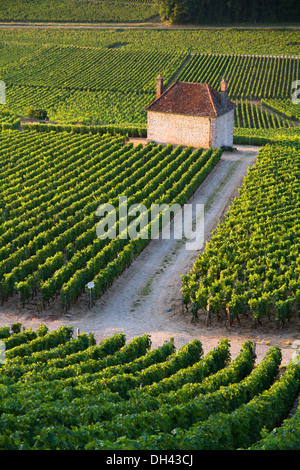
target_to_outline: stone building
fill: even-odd
[[[228,88],[226,79],[222,80],[220,93],[208,84],[204,83],[195,83],[176,81],[168,89],[163,92],[163,78],[160,74],[156,80],[156,99],[146,108],[148,121],[147,140],[163,144],[171,144],[207,148],[212,147],[233,146],[233,137],[234,115],[236,105],[228,99]]]

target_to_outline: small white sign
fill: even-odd
[[[91,289],[94,287],[94,281],[92,281],[88,283],[88,288]]]

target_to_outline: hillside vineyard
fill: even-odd
[[[145,108],[155,99],[155,77],[159,74],[163,74],[165,90],[176,80],[208,83],[219,91],[221,78],[225,76],[229,84],[229,98],[237,100],[263,101],[265,106],[274,109],[273,100],[290,100],[292,86],[299,76],[299,58],[295,55],[236,54],[224,53],[215,54],[199,53],[199,44],[189,51],[183,40],[175,51],[171,43],[159,49],[156,42],[161,36],[153,36],[153,42],[132,43],[138,37],[145,37],[133,31],[130,41],[126,33],[114,33],[115,41],[102,34],[97,45],[81,47],[71,44],[55,44],[59,40],[65,40],[57,30],[49,45],[24,45],[24,41],[32,40],[23,31],[24,36],[13,38],[0,60],[0,77],[6,84],[6,100],[5,111],[14,114],[24,115],[30,106],[47,109],[49,119],[67,124],[75,123],[105,125],[109,124],[141,126],[146,127],[147,119]],[[187,33],[173,31],[174,40],[184,39]],[[275,113],[282,113],[282,108],[277,106]],[[42,38],[47,44],[50,39]],[[291,119],[297,119],[297,112]],[[281,127],[281,123],[277,122],[276,127]],[[84,42],[83,34],[79,41]],[[15,39],[21,41],[15,45]],[[17,119],[12,116],[9,121]]]
[[[195,262],[193,270],[183,278],[183,290],[187,303],[192,302],[192,308],[196,311],[204,307],[207,311],[209,317],[227,315],[229,323],[250,313],[255,323],[267,318],[272,318],[279,327],[299,311],[300,305],[298,216],[299,212],[299,175],[300,153],[297,145],[266,145],[259,153],[257,163],[249,171],[243,182],[239,197],[235,199],[223,223],[218,225],[203,254]]]
[[[3,131],[0,135],[2,175],[2,200],[1,235],[0,289],[2,301],[19,292],[19,301],[24,302],[38,294],[45,303],[59,293],[61,306],[64,310],[83,293],[88,282],[94,281],[93,295],[96,299],[110,286],[116,276],[124,270],[152,238],[120,239],[118,232],[116,238],[103,240],[97,237],[96,229],[99,219],[96,212],[99,204],[109,202],[117,207],[120,194],[128,197],[128,203],[143,203],[150,209],[151,204],[184,204],[220,159],[222,150],[207,150],[166,146],[125,144],[123,137],[102,136],[89,134],[83,136],[65,132],[37,133],[33,131]],[[26,211],[26,220],[19,219]]]
[[[136,467],[142,451],[149,451],[155,456],[180,453],[200,459],[203,468],[202,450],[300,450],[300,328],[300,221],[300,110],[299,5],[295,0],[215,2],[171,0],[157,2],[132,0],[1,0],[0,19],[11,23],[0,27],[0,450],[99,450],[109,452],[110,463],[126,463],[117,451],[127,451]],[[178,206],[185,217],[185,203],[197,214],[188,218],[204,245],[188,252],[185,218],[183,238],[152,237],[152,205]],[[145,207],[139,226],[133,213],[124,215],[121,197],[129,207]],[[162,18],[174,21],[190,14],[193,25],[164,25]],[[295,25],[272,27],[266,21],[282,21],[288,14]],[[111,226],[104,217],[103,206],[116,217]],[[210,27],[216,17],[231,24]],[[164,228],[162,208],[155,228]],[[194,23],[204,18],[209,27],[197,27]],[[17,21],[48,23],[23,26]],[[133,224],[137,236],[131,236],[128,226]],[[150,107],[155,131],[151,135]],[[105,26],[87,23],[106,21]],[[247,28],[238,23],[247,20]]]
[[[92,334],[80,334],[74,337],[72,327],[64,327],[50,332],[45,325],[40,325],[35,333],[30,329],[21,330],[21,324],[0,328],[0,336],[6,345],[6,362],[1,368],[0,384],[1,390],[0,445],[2,449],[66,450],[95,449],[133,449],[165,449],[189,450],[200,449],[229,450],[263,446],[267,438],[261,439],[260,433],[263,427],[268,433],[268,448],[276,447],[277,436],[273,430],[287,415],[297,393],[300,383],[300,365],[296,362],[291,362],[282,375],[278,376],[281,359],[280,347],[271,347],[261,362],[255,366],[255,347],[252,341],[245,341],[237,357],[233,361],[230,356],[230,340],[221,339],[212,350],[204,354],[201,342],[195,339],[176,351],[173,338],[152,350],[149,335],[139,336],[126,343],[126,337],[122,333],[111,336],[97,344]],[[285,429],[298,422],[296,416],[285,421]],[[297,448],[296,442],[286,440],[283,435],[283,443],[289,448]],[[292,431],[300,434],[297,425]]]

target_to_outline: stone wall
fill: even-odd
[[[210,118],[191,116],[154,112],[148,111],[148,121],[147,140],[155,142],[155,143],[180,145],[206,148],[210,147]]]
[[[232,110],[216,118],[209,118],[197,116],[189,116],[177,114],[163,113],[148,111],[148,121],[147,140],[152,141],[156,143],[181,145],[206,148],[211,147],[219,148],[224,145],[229,146],[233,146],[233,134],[234,116],[235,110]]]
[[[233,146],[233,134],[234,118],[234,114],[235,110],[232,110],[218,117],[212,121],[211,142],[211,146],[218,148],[224,146],[222,145],[229,146]]]

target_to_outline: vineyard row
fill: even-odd
[[[204,355],[201,342],[195,339],[176,350],[173,337],[153,350],[149,335],[138,336],[127,343],[124,333],[117,333],[102,340],[97,344],[92,334],[81,333],[73,337],[73,328],[66,326],[50,332],[46,326],[41,324],[35,332],[30,329],[21,329],[22,324],[0,327],[0,337],[6,346],[6,359],[0,368],[1,397],[0,402],[0,445],[1,449],[52,450],[106,449],[213,450],[229,450],[253,448],[275,448],[279,438],[289,448],[297,448],[297,441],[289,439],[286,432],[299,433],[299,410],[292,419],[287,417],[300,388],[300,367],[298,361],[291,361],[280,375],[279,373],[282,357],[280,347],[271,346],[260,363],[256,364],[255,344],[249,340],[242,344],[238,355],[232,360],[229,339],[221,339],[216,346]],[[283,422],[284,426],[275,433],[275,428]]]
[[[165,147],[149,144],[144,147],[125,144],[122,137],[96,136],[89,134],[83,136],[67,133],[45,133],[25,132],[19,135],[11,132],[8,139],[3,132],[3,177],[2,182],[3,190],[1,235],[0,290],[3,301],[18,291],[21,303],[40,293],[44,303],[59,293],[63,309],[67,307],[78,298],[89,281],[95,281],[94,295],[97,299],[113,280],[132,260],[150,240],[151,226],[147,227],[147,237],[134,239],[118,237],[119,221],[116,225],[116,238],[103,240],[97,237],[96,228],[99,222],[99,217],[96,212],[99,205],[108,202],[117,208],[120,194],[128,196],[128,204],[143,203],[149,210],[152,204],[184,204],[218,161],[222,150],[209,150],[176,147],[173,151],[171,144]],[[22,152],[12,174],[9,145],[9,139],[13,139],[14,150]],[[41,161],[40,146],[44,142],[43,158]],[[25,212],[26,220],[20,218]],[[27,146],[29,153],[24,150]],[[27,144],[25,136],[29,139]]]
[[[203,254],[196,260],[190,273],[182,277],[184,295],[187,304],[191,303],[191,312],[197,316],[199,311],[205,313],[208,322],[217,317],[231,323],[235,319],[239,320],[244,316],[250,316],[255,324],[266,318],[272,319],[280,327],[300,310],[299,255],[300,240],[298,230],[300,152],[296,145],[290,145],[267,145],[260,150],[257,162],[249,171],[243,183],[239,197],[235,199],[223,223],[218,225]]]

